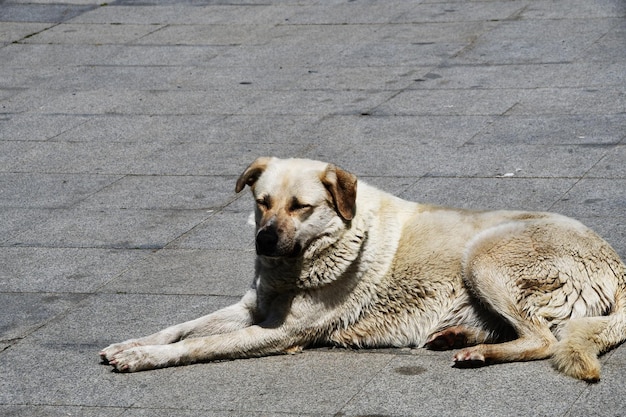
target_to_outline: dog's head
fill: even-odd
[[[356,211],[356,188],[357,180],[355,176],[331,164],[315,161],[299,159],[282,159],[262,157],[255,160],[240,176],[236,185],[236,192],[240,192],[247,185],[251,187],[256,203],[255,215],[256,225],[256,250],[258,255],[270,257],[299,257],[314,240],[351,221]]]

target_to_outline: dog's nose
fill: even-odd
[[[270,256],[275,254],[276,252],[278,240],[278,234],[276,228],[272,227],[267,227],[269,228],[262,229],[257,233],[256,240],[256,248],[257,254],[262,255],[266,255]]]

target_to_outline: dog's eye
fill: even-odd
[[[303,203],[294,198],[292,201],[290,208],[291,211],[301,211],[309,209],[313,206],[312,205]]]
[[[258,206],[264,209],[269,209],[271,205],[269,196],[264,196],[261,198],[256,199],[256,202]]]

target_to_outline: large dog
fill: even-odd
[[[251,288],[238,303],[198,319],[176,325],[149,336],[112,345],[99,352],[103,360],[119,371],[128,372],[230,358],[243,358],[299,351],[307,346],[326,345],[361,347],[390,347],[411,346],[438,349],[464,348],[453,355],[457,366],[474,366],[496,362],[532,360],[552,357],[555,367],[570,376],[593,382],[600,378],[598,355],[626,340],[626,268],[610,245],[576,220],[551,213],[508,211],[472,211],[431,206],[405,201],[360,182],[350,173],[330,164],[311,160],[264,158],[255,159],[236,182],[237,193],[250,186],[256,202],[256,274]]]

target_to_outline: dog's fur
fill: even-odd
[[[252,287],[238,303],[201,318],[168,328],[155,334],[106,347],[99,355],[117,370],[129,372],[212,360],[242,358],[299,351],[308,346],[394,347],[411,346],[438,349],[463,348],[453,356],[457,366],[472,366],[498,362],[552,358],[556,368],[573,377],[594,382],[600,378],[599,355],[626,340],[626,268],[610,245],[576,220],[555,214],[513,211],[472,211],[438,207],[405,201],[358,181],[355,176],[331,164],[308,160],[265,158],[254,160],[237,181],[236,192],[250,186],[256,202],[256,274]]]

